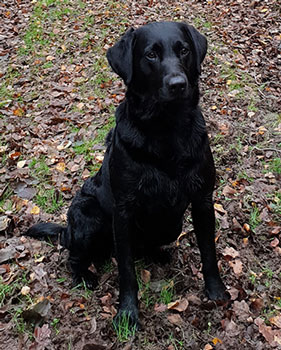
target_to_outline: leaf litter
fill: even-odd
[[[141,1],[135,2],[38,0],[33,2],[21,0],[12,3],[4,0],[0,5],[3,23],[0,29],[0,116],[0,309],[1,343],[7,349],[23,348],[30,349],[175,349],[277,349],[281,347],[280,322],[281,313],[280,222],[281,195],[280,190],[280,137],[281,125],[279,104],[281,89],[278,77],[278,52],[281,40],[278,30],[280,15],[276,1],[192,1],[187,5],[182,1]],[[109,69],[105,57],[106,51],[129,26],[139,26],[153,20],[177,20],[191,23],[207,36],[209,44],[208,53],[203,65],[201,80],[201,104],[206,120],[217,169],[215,204],[217,227],[216,239],[220,269],[232,298],[226,306],[205,301],[199,253],[188,214],[181,237],[169,248],[173,256],[169,265],[162,265],[150,263],[141,268],[140,318],[142,330],[127,344],[117,342],[111,318],[116,314],[118,283],[116,264],[113,260],[103,267],[97,289],[91,292],[84,288],[72,289],[70,276],[66,263],[67,253],[51,242],[40,242],[20,236],[27,228],[40,219],[65,223],[67,209],[73,196],[84,180],[98,170],[103,159],[105,134],[113,124],[114,109],[124,97],[124,86]],[[161,301],[161,287],[168,281],[173,281],[172,301],[167,305]],[[47,306],[37,311],[36,305],[44,300]]]

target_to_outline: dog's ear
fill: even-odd
[[[201,34],[192,26],[184,23],[182,23],[184,27],[184,29],[186,33],[191,40],[193,44],[195,49],[196,59],[196,65],[198,73],[200,74],[201,70],[200,66],[204,59],[207,52],[207,39]]]
[[[124,81],[127,86],[131,82],[133,73],[133,49],[135,36],[134,29],[130,28],[114,46],[108,49],[107,53],[107,57],[108,61],[114,72],[118,74]]]

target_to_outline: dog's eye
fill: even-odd
[[[148,52],[146,55],[147,58],[151,60],[153,60],[157,58],[157,56],[155,52],[151,51],[152,52]]]
[[[183,47],[182,49],[181,47],[180,54],[182,55],[186,55],[190,52],[189,51],[187,48]]]

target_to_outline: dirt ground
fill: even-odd
[[[281,222],[281,181],[280,47],[280,6],[275,0],[231,1],[165,1],[34,0],[5,0],[0,3],[0,308],[0,349],[11,350],[19,349],[42,350],[64,349],[103,350],[107,349],[184,350],[238,349],[252,350],[281,349],[281,246],[280,242]],[[201,105],[206,121],[217,170],[217,182],[214,198],[217,221],[216,239],[220,270],[232,300],[221,305],[208,301],[204,295],[199,253],[188,211],[181,237],[168,249],[173,257],[167,266],[138,260],[136,264],[140,290],[139,294],[141,331],[128,336],[125,331],[118,335],[111,324],[118,305],[118,276],[115,259],[108,261],[99,272],[100,281],[95,291],[89,291],[83,285],[73,289],[67,263],[67,252],[56,243],[39,241],[22,236],[29,226],[40,220],[64,223],[71,200],[85,179],[97,171],[103,159],[105,135],[114,124],[114,109],[124,97],[125,90],[120,80],[109,68],[105,57],[106,51],[129,26],[137,27],[148,22],[160,20],[187,21],[208,38],[208,53],[202,67],[201,82]]]

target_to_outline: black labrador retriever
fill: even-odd
[[[135,273],[134,256],[138,251],[156,251],[157,247],[168,244],[176,239],[181,232],[184,214],[188,204],[192,203],[192,214],[193,222],[202,260],[206,294],[212,300],[227,299],[225,287],[220,277],[216,257],[214,236],[215,220],[212,198],[215,179],[215,169],[202,114],[198,106],[199,97],[198,80],[200,73],[200,67],[207,50],[207,41],[194,27],[183,23],[167,22],[155,22],[136,29],[130,29],[124,35],[107,53],[107,58],[112,68],[124,81],[127,87],[126,98],[118,107],[116,113],[116,126],[107,137],[107,149],[101,169],[95,176],[87,180],[80,191],[76,195],[68,211],[68,224],[66,228],[50,223],[40,223],[29,229],[28,234],[34,237],[61,234],[61,244],[70,250],[69,260],[75,283],[79,283],[83,278],[89,288],[93,287],[95,276],[87,269],[92,262],[102,261],[115,251],[118,263],[120,286],[118,321],[124,313],[129,317],[131,325],[138,324],[138,302],[137,298],[138,286]]]

